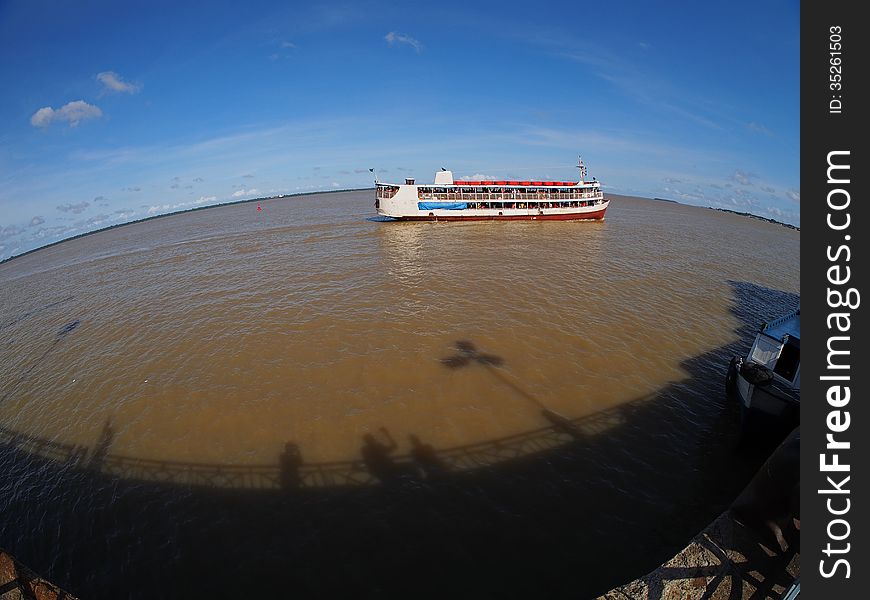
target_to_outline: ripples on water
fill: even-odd
[[[427,585],[428,562],[437,562],[442,587],[469,580],[466,590],[589,595],[655,567],[729,503],[757,463],[730,454],[737,423],[722,396],[722,377],[730,355],[747,346],[756,325],[798,302],[799,233],[739,216],[667,203],[617,197],[603,223],[405,223],[372,221],[369,193],[341,193],[267,201],[261,214],[252,203],[222,207],[139,223],[54,246],[0,266],[0,424],[5,430],[64,445],[97,448],[109,424],[108,455],[226,465],[275,465],[286,441],[297,443],[306,464],[359,460],[363,434],[385,427],[407,455],[412,433],[440,453],[551,427],[541,407],[578,422],[611,423],[590,434],[535,454],[460,473],[441,485],[377,486],[348,491],[307,488],[289,496],[276,491],[215,491],[135,482],[47,462],[7,445],[0,482],[4,512],[0,544],[81,595],[99,597],[99,590],[154,590],[139,569],[175,561],[165,576],[170,589],[234,589],[240,582],[269,591],[283,578],[311,594],[319,585],[396,592],[404,586]],[[460,339],[499,359],[499,365],[444,366]],[[216,575],[210,566],[233,560],[236,570]],[[108,565],[93,573],[93,561]]]

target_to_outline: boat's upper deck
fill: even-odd
[[[762,328],[762,333],[774,339],[782,340],[786,335],[795,340],[800,340],[800,309],[767,323]]]
[[[581,171],[581,181],[525,180],[454,180],[452,172],[446,169],[435,173],[434,183],[417,184],[414,178],[406,178],[404,184],[397,184],[376,182],[376,198],[386,200],[390,199],[398,194],[402,197],[410,196],[425,200],[447,201],[530,200],[559,200],[602,199],[600,182],[596,180],[584,181],[585,171]]]

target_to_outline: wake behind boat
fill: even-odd
[[[577,182],[547,181],[486,181],[454,180],[452,172],[445,169],[435,174],[434,184],[416,184],[413,178],[405,179],[405,184],[376,183],[375,207],[379,215],[402,220],[602,220],[610,201],[605,199],[600,184],[596,179],[585,181],[586,169],[581,160],[578,164],[581,179]]]

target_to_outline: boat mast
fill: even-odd
[[[587,171],[586,167],[583,162],[581,157],[578,156],[578,163],[577,167],[580,172],[580,183],[584,183],[587,175]]]

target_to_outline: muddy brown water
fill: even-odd
[[[160,590],[208,589],[219,596],[252,577],[269,592],[293,581],[299,592],[317,596],[319,588],[390,595],[425,580],[429,563],[441,561],[439,584],[473,593],[593,594],[652,569],[731,501],[761,459],[733,453],[738,421],[722,395],[722,379],[730,355],[747,347],[758,324],[798,304],[800,232],[754,219],[666,202],[615,196],[604,222],[401,223],[372,220],[372,192],[344,192],[272,200],[213,208],[133,224],[62,243],[0,265],[0,424],[5,432],[61,445],[98,448],[109,455],[216,465],[276,465],[286,442],[296,443],[306,464],[360,461],[364,434],[388,431],[400,456],[409,453],[413,434],[438,453],[490,444],[554,426],[542,408],[578,423],[597,422],[593,435],[464,469],[447,483],[308,490],[289,497],[277,491],[201,490],[64,467],[7,442],[0,457],[1,544],[75,593],[99,598],[104,590],[134,596],[156,592],[139,568],[175,562]],[[243,551],[237,577],[212,574],[207,588],[197,588],[205,555],[218,562]],[[254,531],[283,540],[250,541]],[[288,571],[288,561],[311,575]],[[89,532],[79,522],[97,522]]]

